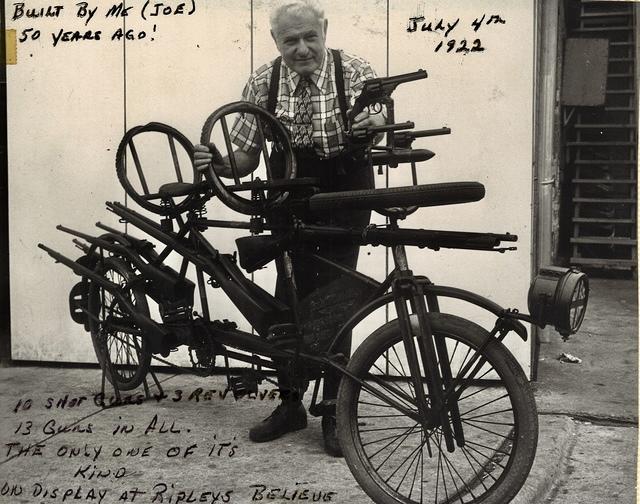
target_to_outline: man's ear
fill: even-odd
[[[324,28],[323,32],[324,38],[326,41],[326,37],[328,26],[328,19],[325,19],[324,22]]]
[[[273,40],[276,45],[276,46],[278,49],[279,50],[278,42],[276,36],[273,31],[274,30],[270,30],[271,35]]]

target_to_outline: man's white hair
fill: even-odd
[[[315,16],[320,24],[322,24],[324,20],[324,10],[317,0],[280,0],[273,9],[270,16],[270,21],[271,29],[274,30],[281,16],[287,13],[298,14],[305,12],[310,12]]]

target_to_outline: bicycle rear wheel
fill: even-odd
[[[425,433],[419,423],[385,402],[354,380],[346,377],[342,380],[337,404],[338,432],[345,458],[358,483],[375,502],[380,504],[457,503],[483,503],[506,504],[515,496],[526,480],[535,456],[538,429],[536,408],[531,388],[517,361],[499,341],[492,339],[480,354],[487,361],[473,377],[461,376],[455,390],[460,393],[458,404],[463,436],[459,437],[452,453],[447,450],[441,425],[433,425]],[[348,370],[378,391],[394,399],[413,412],[418,412],[414,386],[410,377],[398,320],[386,324],[369,336],[359,347],[349,362]],[[446,314],[428,313],[434,340],[440,339],[446,341],[453,382],[489,335],[486,331],[470,321]],[[427,401],[431,405],[424,370],[420,364]],[[453,423],[451,412],[447,417]]]
[[[122,308],[117,298],[96,283],[92,282],[89,290],[88,303],[88,311],[98,319],[90,318],[90,330],[95,353],[107,379],[121,390],[132,390],[142,383],[150,367],[151,353],[148,344],[141,331]],[[131,304],[142,314],[149,316],[149,308],[144,292],[130,283],[134,277],[134,272],[123,260],[115,257],[105,259],[100,273],[108,280],[119,285]]]

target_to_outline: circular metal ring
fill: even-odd
[[[157,214],[168,216],[175,216],[194,206],[194,202],[201,199],[200,194],[192,193],[187,195],[179,202],[168,205],[167,200],[160,195],[157,189],[154,193],[149,188],[143,167],[137,150],[133,140],[136,136],[144,133],[155,132],[165,134],[168,139],[168,156],[170,153],[176,172],[177,183],[190,184],[197,184],[203,176],[193,167],[193,159],[194,147],[187,137],[174,128],[162,123],[152,122],[142,126],[137,126],[128,130],[120,141],[116,155],[116,173],[121,184],[129,196],[142,207]],[[191,165],[192,180],[184,183],[179,163],[177,145],[178,143],[188,154]],[[130,178],[131,173],[136,173],[143,192],[138,191],[134,186]],[[135,166],[135,170],[127,166],[127,151],[131,154]]]
[[[228,206],[234,210],[247,215],[262,215],[279,206],[287,199],[289,192],[270,187],[269,182],[273,180],[288,180],[296,177],[296,163],[288,132],[277,118],[264,109],[254,104],[240,101],[224,105],[212,113],[204,123],[201,135],[201,144],[206,145],[211,144],[211,135],[216,124],[220,123],[228,156],[233,156],[233,147],[232,142],[226,121],[226,116],[235,113],[254,116],[260,150],[264,157],[267,168],[267,182],[261,181],[257,183],[241,182],[238,172],[233,173],[234,185],[225,184],[212,163],[208,170],[208,178],[217,196]],[[272,142],[272,149],[276,149],[282,156],[282,167],[278,168],[278,173],[274,174],[268,160],[269,156],[266,143],[267,139]],[[251,190],[251,197],[241,196],[238,192]]]

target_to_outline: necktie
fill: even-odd
[[[313,132],[312,117],[313,111],[311,98],[310,79],[302,77],[298,85],[299,93],[294,119],[294,126],[292,134],[292,140],[294,147],[301,148],[313,148],[312,133]]]

